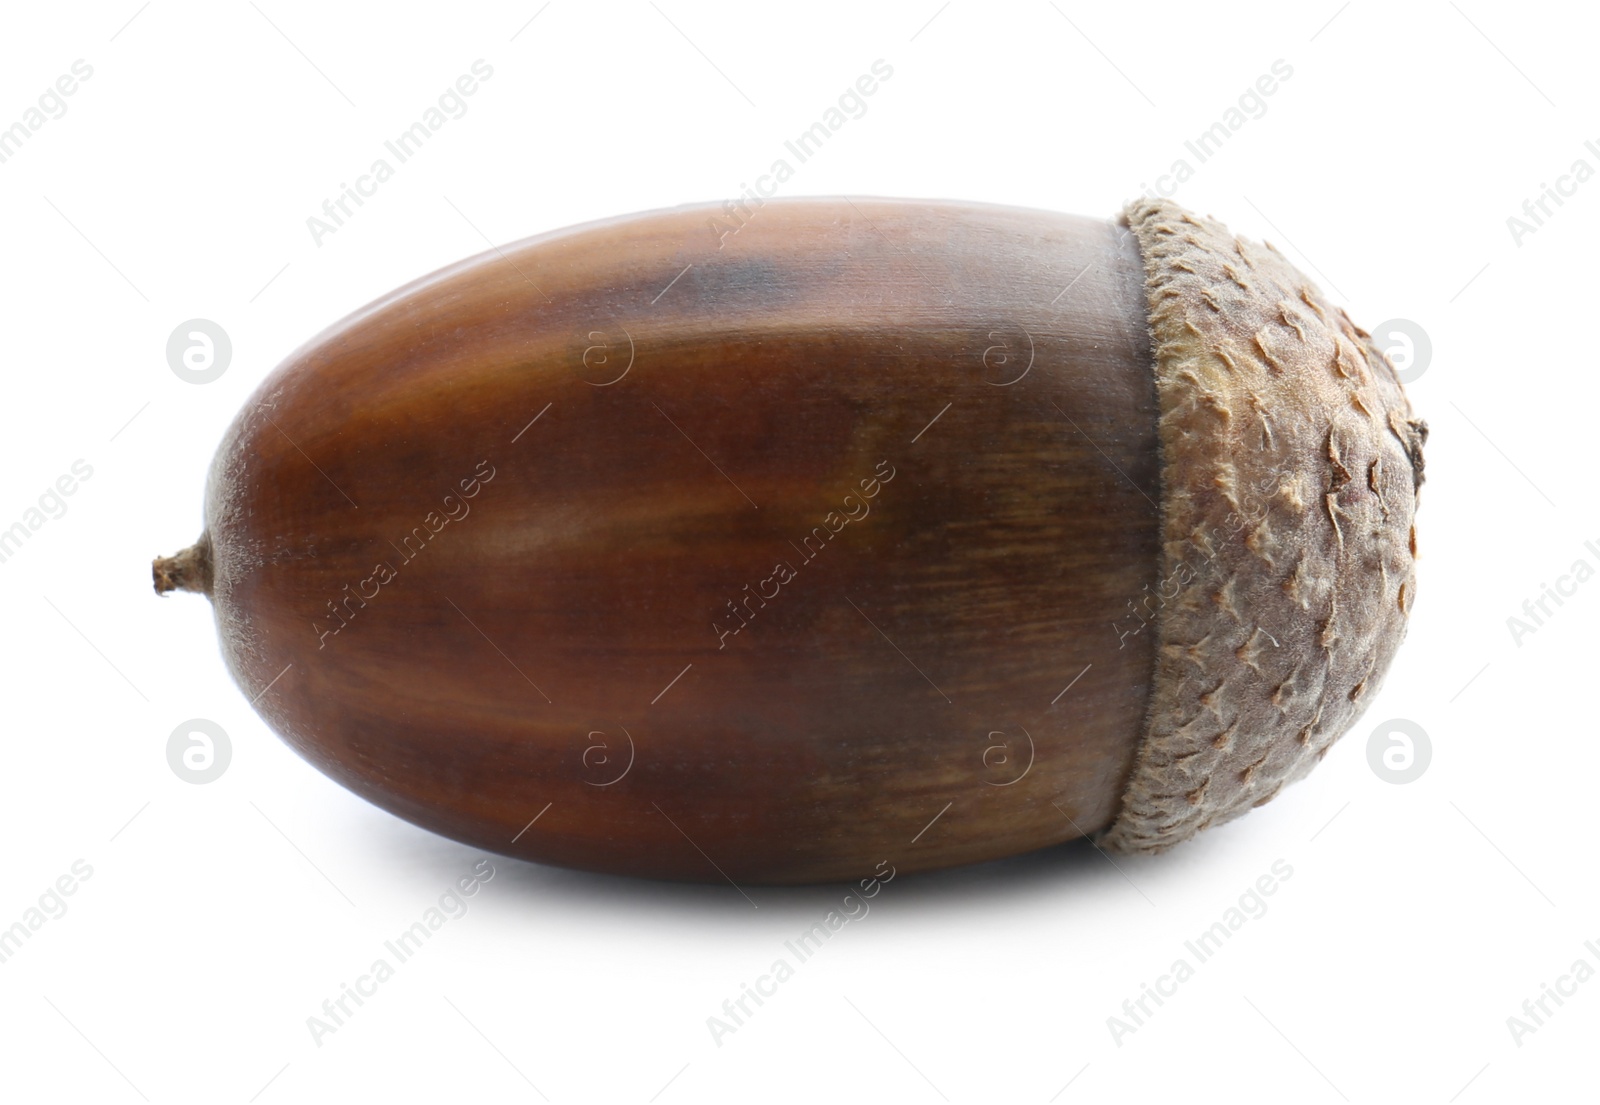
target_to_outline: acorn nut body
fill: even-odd
[[[263,717],[300,754],[351,790],[417,824],[483,849],[590,870],[744,884],[833,880],[983,861],[1093,834],[1106,848],[1155,852],[1263,802],[1311,767],[1373,697],[1402,635],[1415,596],[1413,519],[1425,437],[1384,354],[1281,256],[1163,201],[1134,202],[1117,221],[944,201],[769,201],[735,235],[715,229],[720,207],[645,214],[552,233],[465,261],[401,288],[317,336],[270,375],[230,428],[211,467],[201,540],[155,566],[156,587],[210,594],[228,667]]]

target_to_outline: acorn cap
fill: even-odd
[[[1427,426],[1412,414],[1393,367],[1382,351],[1274,248],[1236,239],[1222,224],[1162,200],[1139,200],[1123,212],[1144,259],[1160,413],[1162,552],[1154,609],[1157,639],[1154,679],[1142,742],[1117,816],[1100,843],[1121,852],[1159,852],[1271,799],[1283,786],[1305,775],[1373,699],[1407,626],[1415,594],[1415,512]]]

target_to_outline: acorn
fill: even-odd
[[[305,344],[267,378],[226,433],[210,472],[201,539],[154,566],[156,588],[209,594],[229,670],[267,723],[315,767],[387,811],[471,846],[549,864],[669,879],[792,884],[983,862],[1087,836],[1109,851],[1158,852],[1268,800],[1315,764],[1375,696],[1416,601],[1414,519],[1425,435],[1383,350],[1280,254],[1166,201],[1139,199],[1113,221],[961,202],[808,199],[654,212],[546,234],[460,262],[390,293]]]

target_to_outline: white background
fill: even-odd
[[[1581,157],[1600,171],[1593,14],[1560,4],[976,4],[527,3],[523,4],[122,3],[8,6],[0,26],[0,127],[14,123],[79,58],[94,74],[0,169],[4,367],[0,528],[17,521],[80,458],[94,473],[0,570],[6,719],[0,793],[0,927],[18,920],[79,859],[94,872],[0,969],[0,1097],[15,1101],[298,1102],[365,1100],[737,1101],[1461,1101],[1593,1100],[1600,978],[1584,984],[1519,1044],[1506,1021],[1581,958],[1600,968],[1600,897],[1594,871],[1598,579],[1518,643],[1506,621],[1581,558],[1600,569],[1600,515],[1594,490],[1595,276],[1600,180],[1589,181],[1519,244],[1506,220]],[[1280,247],[1363,325],[1410,318],[1431,335],[1432,361],[1407,390],[1431,426],[1414,623],[1379,699],[1313,775],[1266,807],[1160,858],[1108,860],[1083,844],[977,868],[895,881],[719,1047],[706,1022],[842,898],[843,888],[760,889],[667,885],[544,868],[499,858],[484,890],[336,1033],[314,1043],[306,1022],[481,857],[369,806],[316,773],[264,727],[223,669],[207,602],[151,594],[149,560],[198,536],[204,473],[224,427],[273,364],[317,330],[400,283],[495,243],[618,213],[735,196],[880,57],[894,74],[782,193],[950,197],[1108,216],[1183,157],[1196,171],[1174,198]],[[479,58],[494,69],[468,107],[320,246],[305,223]],[[1115,1040],[1108,1022],[1280,858],[1293,878],[1136,1032]],[[215,384],[186,384],[166,364],[167,335],[193,317],[217,320],[233,338],[233,363]],[[168,734],[191,717],[215,720],[232,739],[232,765],[209,786],[182,781],[166,762]],[[1387,783],[1367,762],[1368,737],[1388,718],[1413,720],[1431,737],[1432,761],[1415,783]],[[1280,58],[1294,69],[1266,107],[1202,166],[1184,149]]]

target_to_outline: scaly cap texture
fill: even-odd
[[[1386,355],[1275,249],[1235,238],[1223,225],[1162,200],[1138,200],[1123,213],[1143,252],[1160,412],[1163,547],[1157,595],[1147,603],[1157,634],[1156,666],[1145,732],[1118,816],[1100,843],[1119,852],[1157,852],[1262,804],[1311,769],[1371,701],[1404,634],[1415,595],[1415,512],[1427,427],[1415,418]]]

